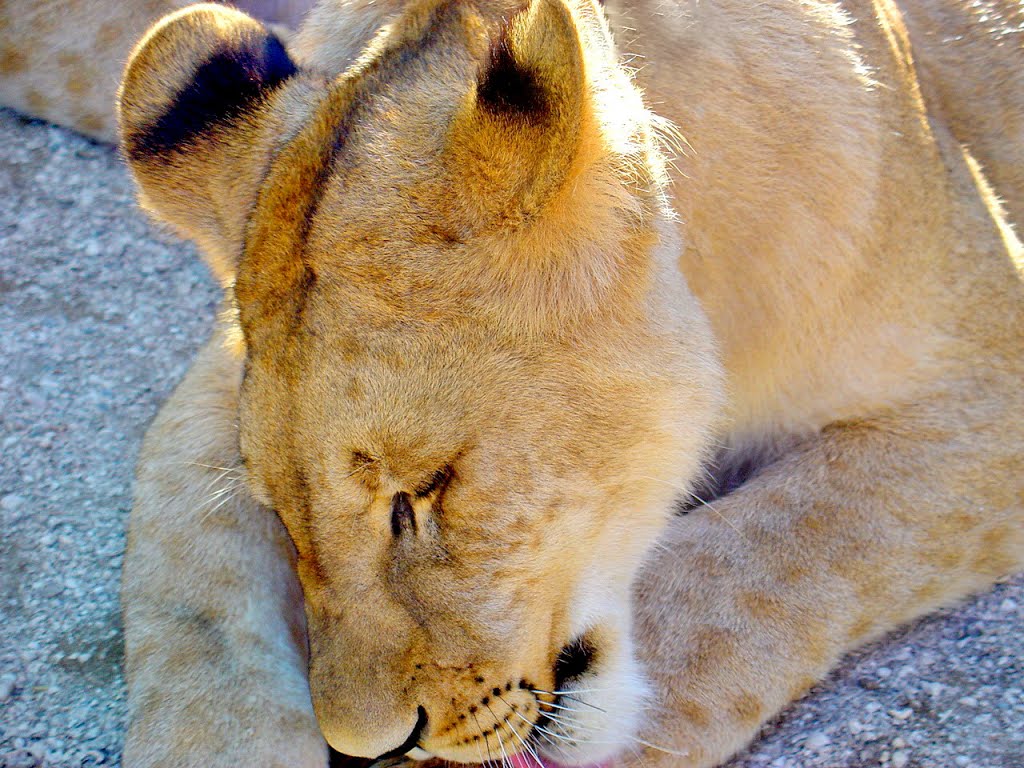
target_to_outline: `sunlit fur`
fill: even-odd
[[[544,115],[493,114],[476,100],[477,81],[492,44],[493,25],[467,5],[429,3],[407,9],[332,86],[305,131],[274,160],[255,209],[235,288],[249,360],[240,409],[241,447],[257,497],[277,509],[297,546],[311,645],[310,681],[315,711],[329,742],[343,753],[374,756],[403,743],[423,706],[431,718],[420,747],[433,755],[468,761],[480,759],[479,730],[493,754],[516,750],[539,713],[532,686],[552,690],[554,659],[563,646],[586,631],[601,631],[609,673],[629,644],[631,579],[671,511],[673,500],[699,469],[718,401],[717,371],[706,324],[678,271],[676,234],[664,203],[647,116],[631,90],[612,110],[588,79],[625,78],[613,68],[604,31],[592,8],[578,29],[566,6],[545,0],[515,19],[505,35],[521,65],[536,74]],[[341,120],[345,134],[305,237],[302,264],[295,264],[293,204],[296,172],[311,147],[328,143]],[[444,490],[413,501],[419,532],[394,538],[389,521],[394,494],[414,491],[444,466],[453,473]],[[603,758],[617,749],[610,743],[586,755]]]
[[[298,73],[278,78],[226,118],[215,113],[179,147],[162,146],[152,132],[217,51],[269,56],[268,30],[240,12],[205,4],[164,19],[136,47],[120,93],[121,137],[145,207],[199,244],[227,292],[216,334],[149,432],[141,460],[123,582],[130,713],[125,765],[324,766],[323,733],[338,750],[372,757],[405,743],[422,709],[428,717],[415,754],[497,762],[518,751],[579,765],[614,755],[626,766],[709,767],[728,757],[854,646],[1019,568],[1024,558],[1021,248],[1011,224],[1024,218],[1024,69],[1019,4],[925,0],[625,2],[324,0],[290,42]],[[594,653],[580,677],[556,681],[558,652],[580,638]],[[54,69],[7,67],[0,75],[24,96]],[[399,526],[390,518],[396,494],[408,492],[413,514]],[[68,28],[94,1],[70,4]],[[678,500],[697,505],[687,516],[670,514]]]
[[[180,92],[187,50],[210,50],[224,38],[246,46],[254,21],[208,5],[169,18],[141,44],[126,75],[121,101],[124,140],[147,205],[201,243],[235,298],[246,359],[239,409],[240,447],[249,487],[260,502],[278,511],[296,547],[310,641],[310,686],[319,724],[331,745],[347,754],[376,756],[404,742],[423,706],[430,718],[419,747],[433,755],[472,762],[485,750],[516,752],[548,705],[558,651],[585,634],[598,644],[593,674],[639,681],[613,697],[602,729],[637,722],[643,689],[631,646],[631,582],[679,497],[705,461],[721,399],[719,373],[708,324],[678,269],[679,237],[664,195],[665,176],[649,115],[616,59],[597,7],[541,0],[522,13],[450,2],[414,3],[374,36],[338,77],[326,77],[311,63],[243,121],[196,138],[188,154],[145,154],[141,149],[160,87]],[[488,104],[480,85],[503,45],[537,90],[527,109]],[[390,519],[392,501],[400,492],[411,494],[417,532],[395,537]],[[568,750],[574,760],[605,758],[620,748],[613,740]],[[416,490],[447,467],[445,488],[417,497]],[[209,190],[206,212],[194,211],[196,188]]]

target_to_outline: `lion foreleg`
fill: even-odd
[[[241,363],[218,335],[208,344],[148,432],[140,460],[125,561],[122,591],[130,717],[124,760],[127,767],[158,766],[324,768],[327,750],[315,722],[308,693],[301,592],[292,568],[290,542],[274,513],[250,499],[243,485],[237,449],[236,402]]]
[[[654,688],[652,716],[643,738],[649,743],[637,765],[713,766],[743,746],[766,720],[824,676],[846,651],[915,617],[987,585],[1024,563],[1024,517],[1019,480],[1008,485],[1006,472],[1020,446],[1020,435],[1007,435],[998,407],[969,417],[969,405],[942,409],[829,427],[811,441],[761,471],[737,491],[673,521],[658,553],[637,584],[638,644]]]

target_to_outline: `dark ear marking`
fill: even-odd
[[[270,92],[296,73],[297,69],[277,36],[268,32],[258,33],[254,30],[246,30],[241,40],[226,41],[198,67],[192,80],[172,101],[165,112],[151,125],[126,138],[126,150],[131,160],[155,154],[164,154],[180,148],[217,125],[231,124]]]
[[[510,45],[508,24],[506,24],[491,45],[489,58],[479,77],[477,87],[478,104],[492,113],[523,117],[533,120],[542,119],[548,110],[543,87],[540,82],[537,73],[517,62]]]

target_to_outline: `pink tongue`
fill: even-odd
[[[509,760],[513,768],[540,768],[536,759],[532,755],[521,753],[511,756]],[[543,768],[569,768],[553,761],[543,760]],[[583,766],[578,768],[611,768],[611,761],[587,766]]]

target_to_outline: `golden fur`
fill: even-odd
[[[149,432],[140,462],[123,589],[131,716],[125,765],[323,766],[323,737],[345,754],[375,757],[404,744],[419,725],[414,752],[471,763],[522,749],[527,741],[546,758],[578,765],[613,758],[625,765],[714,766],[744,745],[763,722],[821,678],[847,650],[1024,565],[1022,249],[1010,223],[1024,219],[1024,59],[1019,5],[998,0],[981,10],[961,0],[704,2],[533,0],[526,6],[500,0],[323,0],[291,40],[292,71],[259,21],[216,5],[196,6],[163,19],[134,50],[119,96],[122,141],[146,207],[201,245],[227,294],[216,333]],[[239,61],[249,69],[222,112],[206,97]],[[591,655],[578,677],[558,674],[558,656],[575,642]],[[701,501],[686,515],[672,513],[692,494]],[[634,75],[620,61],[646,62]]]

